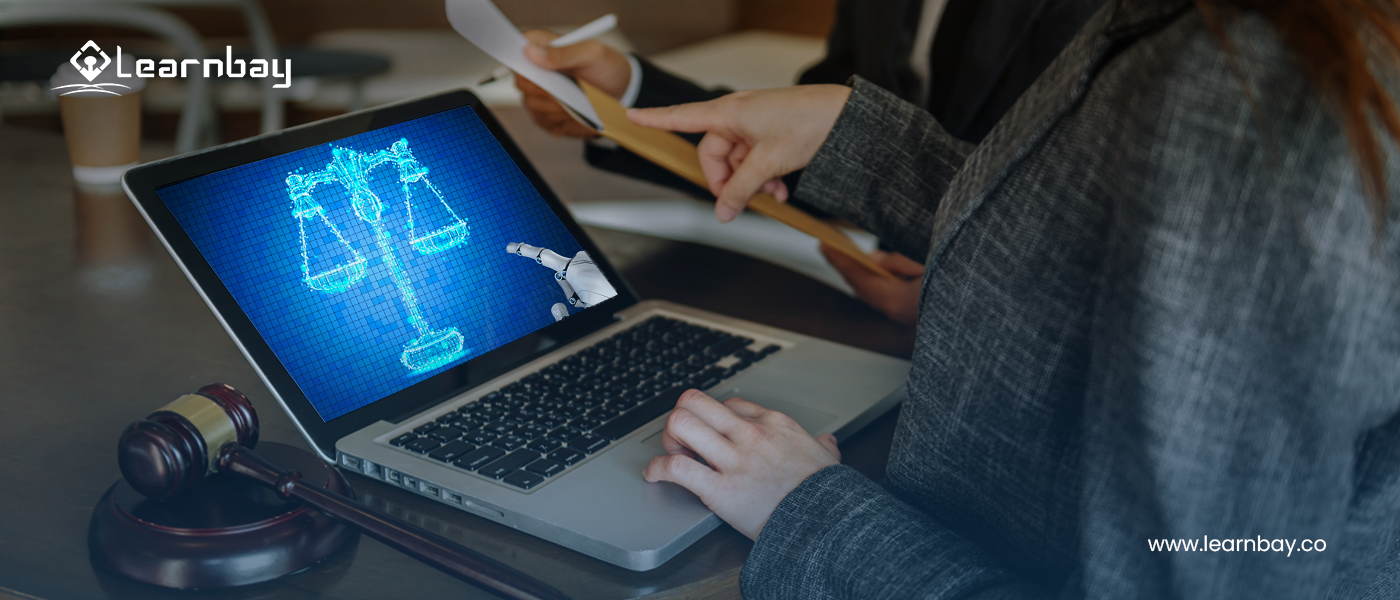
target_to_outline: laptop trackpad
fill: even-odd
[[[761,396],[742,394],[737,387],[715,395],[716,400],[723,401],[735,396],[740,396],[746,400],[785,414],[794,419],[809,434],[820,429],[834,420],[836,416],[790,403]],[[643,441],[645,445],[658,449],[664,450],[661,439],[663,433],[657,432]]]

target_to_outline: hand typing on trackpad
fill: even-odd
[[[744,394],[739,388],[733,388],[714,395],[716,400],[723,401],[731,397],[740,396],[749,401],[760,405],[766,408],[786,414],[794,420],[808,433],[813,435],[837,417],[832,415],[779,400],[772,399],[767,397]],[[643,444],[658,450],[664,450],[662,443],[662,432],[658,431],[644,440]]]

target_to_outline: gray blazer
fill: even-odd
[[[758,539],[740,580],[748,598],[1400,598],[1400,192],[1400,162],[1390,153],[1391,207],[1379,237],[1337,116],[1303,77],[1264,20],[1246,16],[1231,27],[1238,74],[1189,0],[1120,0],[1107,5],[978,147],[956,141],[924,112],[859,79],[836,127],[804,175],[796,196],[870,229],[903,253],[927,259],[914,363],[884,483],[877,484],[840,465],[812,475],[780,504]],[[1200,551],[1152,551],[1150,541],[1165,537],[1205,545]],[[1304,541],[1324,540],[1324,550],[1304,551]]]

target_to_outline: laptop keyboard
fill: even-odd
[[[671,410],[685,389],[710,389],[779,350],[776,344],[753,350],[755,340],[673,319],[655,316],[530,375],[392,440],[392,445],[519,488],[529,490]]]

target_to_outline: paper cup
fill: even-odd
[[[138,78],[116,78],[117,65],[111,64],[90,81],[71,64],[63,64],[51,81],[58,98],[61,118],[74,178],[80,183],[94,185],[109,185],[119,182],[123,172],[139,163],[141,120],[141,92],[145,81]],[[124,55],[121,71],[128,73],[134,71],[134,58]]]

